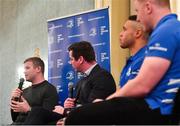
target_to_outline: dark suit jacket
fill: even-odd
[[[115,82],[111,74],[107,71],[103,69],[98,65],[96,65],[92,70],[89,75],[78,82],[76,88],[76,94],[77,104],[82,104],[92,103],[92,101],[98,98],[100,99],[104,99],[108,96],[114,92],[115,92],[116,88]]]

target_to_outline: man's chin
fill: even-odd
[[[121,45],[119,46],[123,49],[126,49],[128,47],[122,46]]]
[[[79,70],[75,69],[74,68],[75,72],[81,72]]]

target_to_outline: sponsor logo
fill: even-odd
[[[167,52],[168,49],[164,47],[161,47],[160,43],[155,43],[155,45],[154,46],[150,46],[149,49],[150,50],[155,50]]]
[[[74,25],[74,21],[73,20],[69,20],[67,23],[67,28],[72,28]]]
[[[69,71],[66,75],[66,79],[69,80],[73,80],[74,78],[74,72],[73,71]]]
[[[89,32],[89,36],[92,36],[93,37],[97,35],[97,32],[96,28],[91,28]]]

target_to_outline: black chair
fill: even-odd
[[[176,125],[180,124],[180,88],[177,93],[175,98],[173,111],[171,121],[170,123],[174,125]]]

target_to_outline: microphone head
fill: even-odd
[[[71,81],[68,85],[68,96],[69,98],[73,98],[73,87],[74,87],[72,82]]]
[[[25,79],[24,81],[24,78],[20,78],[20,83],[24,83]]]
[[[68,85],[68,88],[73,88],[73,83],[70,82]]]
[[[18,87],[21,91],[22,89],[22,87],[25,80],[23,79],[25,78],[20,78],[19,84]]]

